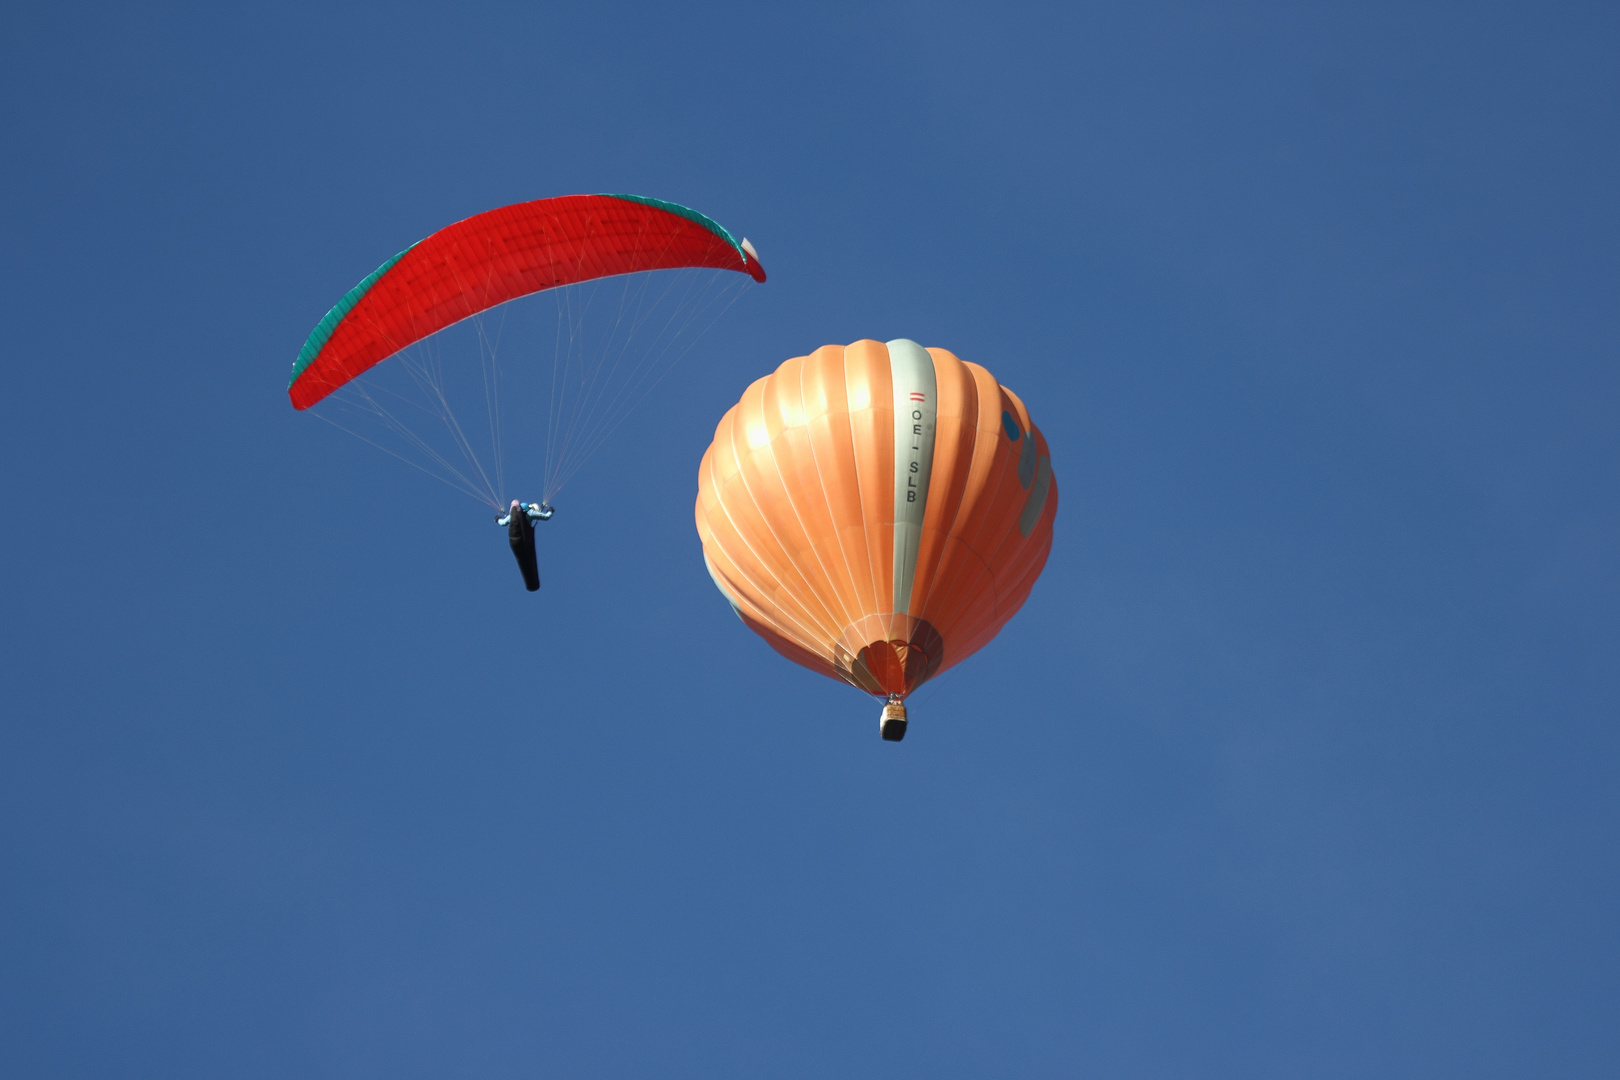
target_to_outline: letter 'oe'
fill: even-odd
[[[980,650],[1024,604],[1049,555],[1058,500],[1047,444],[1021,400],[983,368],[940,349],[901,340],[823,347],[753,383],[720,422],[700,466],[695,516],[709,573],[740,619],[785,658],[884,699],[881,736],[897,742],[906,730],[905,700],[918,686]]]

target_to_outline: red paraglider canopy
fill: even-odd
[[[299,354],[288,390],[294,408],[305,410],[384,359],[431,334],[496,305],[538,291],[609,276],[655,270],[698,267],[737,270],[763,283],[766,274],[745,238],[741,243],[715,221],[678,204],[633,195],[575,195],[525,202],[485,212],[446,227],[390,259],[347,294],[315,328]]]

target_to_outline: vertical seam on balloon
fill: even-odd
[[[741,481],[743,489],[747,494],[765,528],[778,549],[786,558],[787,565],[798,574],[798,568],[794,566],[787,548],[768,516],[760,505],[760,501],[752,489],[746,469],[739,468],[737,476]],[[816,596],[813,588],[803,574],[799,572],[799,578],[807,593],[819,602],[821,598]],[[764,448],[751,448],[750,456],[757,454],[759,449],[770,449],[773,465],[775,460],[774,446],[769,441]],[[801,603],[801,607],[805,608],[807,614],[820,626],[822,621],[816,618],[814,612],[810,610],[809,605]],[[777,578],[778,587],[786,591],[786,583]],[[768,570],[775,579],[775,573]],[[827,610],[826,615],[831,616],[831,612]]]
[[[1039,558],[1032,561],[1028,569],[1017,580],[1009,591],[1009,598],[1018,597],[1021,592],[1025,594],[1025,598],[1040,574],[1050,553],[1051,535],[1048,531],[1044,536],[1042,542],[1046,548]],[[972,647],[966,655],[982,647],[995,637],[1016,612],[1017,608],[1001,614],[968,642]]]
[[[1009,463],[1011,468],[1004,466],[995,480],[995,484],[984,504],[986,510],[995,503],[1010,474],[1017,479],[1017,459],[1011,459]],[[988,570],[993,553],[985,554],[980,548],[978,540],[985,535],[985,527],[989,520],[988,513],[980,516],[973,534],[975,542],[969,545],[970,549],[974,551],[985,563]],[[996,382],[998,414],[1002,411],[999,407],[1001,403],[1000,399],[1003,389],[1000,384]],[[1030,437],[1025,432],[1024,437]],[[996,437],[999,438],[999,429]]]
[[[767,626],[784,639],[798,645],[814,655],[814,650],[801,643],[803,627],[798,627],[797,620],[778,608],[768,611],[744,593],[739,592],[734,597],[721,590],[736,609],[746,607],[762,624]],[[747,580],[748,576],[742,569],[738,561],[724,546],[719,537],[715,535],[714,542],[720,553],[733,567],[737,568],[748,587],[757,591],[757,586]],[[706,564],[713,565],[706,549],[705,554]],[[793,623],[794,627],[784,625],[783,619]]]
[[[729,588],[722,582],[720,571],[715,567],[712,557],[706,548],[702,551],[705,567],[713,583],[734,610],[740,609],[741,604],[733,589]]]
[[[1000,604],[998,583],[989,559],[978,548],[975,543],[969,543],[964,537],[961,541],[967,549],[975,555],[983,566],[991,590],[994,606],[992,615],[999,612]],[[1004,466],[995,480],[994,486],[982,504],[982,510],[987,511],[994,505],[1010,471],[1016,476],[1016,464],[1011,470]],[[983,523],[989,514],[981,514],[978,526],[974,531],[975,540],[984,533]]]
[[[816,567],[820,567],[824,577],[827,569],[821,562],[821,554],[816,554],[815,544],[810,537],[810,532],[805,526],[804,515],[800,515],[799,509],[792,499],[788,499],[786,504],[794,513],[794,520],[799,524],[799,528],[805,535],[805,540],[810,548],[810,553],[815,557]],[[782,488],[786,492],[787,482],[786,476],[782,476],[782,463],[776,455],[776,440],[781,439],[781,433],[774,439],[768,440],[764,447],[759,448],[771,451],[771,466],[776,472],[776,479],[782,484]],[[821,607],[825,607],[827,615],[834,615],[825,597],[816,595],[816,589],[805,575],[800,575],[809,593],[821,602]],[[786,544],[783,544],[776,531],[770,524],[770,520],[766,520],[766,528],[771,528],[771,537],[782,550],[782,554],[789,554]],[[748,479],[745,475],[742,483],[748,492],[748,497],[753,498],[753,488],[748,486]],[[765,404],[765,392],[760,392],[761,412]],[[773,375],[766,377],[766,385],[770,385],[776,378],[773,371]],[[761,500],[755,499],[752,504],[758,508]],[[781,432],[787,432],[786,425]],[[762,512],[760,517],[765,518]],[[752,453],[758,453],[757,449]]]
[[[788,498],[788,502],[796,521],[804,535],[810,551],[822,573],[822,577],[826,578],[826,568],[815,548],[813,540],[796,505],[792,499]],[[772,439],[765,445],[770,451],[771,461],[784,490],[788,487],[787,481],[782,472],[781,464],[776,451],[776,442],[782,438],[786,430],[784,425],[783,433]],[[814,585],[805,577],[805,583],[811,595],[816,597],[822,603],[822,607],[826,609],[829,616],[833,615],[832,606],[826,602],[826,598],[818,595]],[[788,553],[786,547],[780,541],[773,527],[772,534],[786,555]],[[768,383],[775,380],[774,374],[767,379]],[[745,476],[744,481],[745,488],[749,487]],[[757,507],[759,501],[755,500]],[[842,607],[841,601],[838,606]]]
[[[823,505],[827,506],[830,515],[831,506],[828,499],[825,481],[820,468],[819,457],[816,451],[815,442],[807,419],[805,426],[806,440],[810,450],[813,465],[816,471],[818,486],[821,492]],[[854,584],[854,573],[843,550],[842,539],[837,535],[836,522],[834,522],[833,539],[838,549],[839,555],[845,566],[845,571],[849,578],[852,588]],[[805,412],[804,373],[807,363],[800,363],[799,368],[799,400],[801,412]],[[846,628],[853,620],[843,598],[838,596],[840,613]],[[801,516],[800,522],[802,528],[804,523]],[[821,564],[819,553],[816,560]],[[805,534],[809,539],[809,533],[807,529]],[[812,551],[815,545],[812,540]],[[836,588],[833,593],[838,594]]]
[[[964,383],[958,428],[959,445],[957,451],[957,461],[962,462],[960,477],[956,482],[960,486],[949,520],[942,518],[936,531],[940,537],[940,552],[935,562],[923,603],[918,609],[944,635],[945,628],[933,609],[934,602],[941,594],[941,588],[951,583],[959,571],[963,556],[955,550],[959,548],[977,558],[953,532],[972,493],[969,489],[977,452],[979,435],[978,424],[982,414],[978,385],[970,367],[959,362],[957,373],[958,387]],[[965,423],[970,403],[973,419],[971,424]]]
[[[990,587],[993,604],[999,604],[999,596],[996,590],[994,579],[989,567],[981,557],[958,538],[949,537],[959,545],[969,558],[978,562]],[[956,629],[957,621],[941,619],[937,618],[927,620],[944,639],[949,639]],[[959,652],[953,653],[948,649],[944,664],[935,672],[935,678],[968,654]],[[964,560],[958,560],[958,568],[964,564]],[[921,609],[926,612],[927,608]]]
[[[1024,501],[1017,504],[1018,514],[1011,517],[1005,531],[996,540],[994,546],[987,548],[986,561],[994,566],[1005,552],[1008,558],[1015,558],[1015,548],[1027,538],[1018,528],[1019,519],[1029,501],[1029,492],[1033,492],[1033,481],[1038,468],[1039,455],[1036,455],[1037,464],[1031,478],[1031,486],[1026,491]],[[1032,425],[1031,431],[1026,433],[1025,437],[1032,446],[1035,442]],[[1021,479],[1020,488],[1024,491]]]
[[[739,526],[722,496],[721,485],[715,481],[711,465],[711,488],[715,491],[716,501],[731,529],[758,567],[769,577],[779,590],[785,589],[782,582],[762,559]],[[815,638],[809,635],[806,628],[796,618],[777,603],[771,604],[778,616],[791,622],[798,631],[798,635],[788,633],[784,627],[784,637],[798,636],[809,652],[816,652],[814,646]],[[716,531],[715,543],[746,579],[753,577],[743,567],[742,563],[728,549],[727,544]],[[759,591],[757,584],[750,581],[750,586]],[[747,489],[745,477],[743,488]]]
[[[815,450],[815,439],[810,432],[810,426],[804,424],[810,444],[810,459],[815,467],[815,481],[821,488],[821,500],[828,510],[829,518],[833,512],[833,500],[829,499],[826,489],[826,474],[821,471],[821,455]],[[838,527],[838,520],[833,517],[833,541],[838,547],[838,558],[844,560],[844,571],[849,577],[849,588],[855,589],[855,595],[852,599],[858,607],[860,603],[860,588],[855,583],[855,568],[849,565],[849,552],[844,551],[844,537]],[[856,619],[840,600],[839,607],[844,607],[844,625],[839,632],[840,639]],[[799,364],[799,402],[804,404],[805,364]],[[844,411],[849,411],[849,371],[844,368]],[[841,368],[844,363],[844,355],[839,353],[838,363]],[[855,478],[859,492],[860,473],[858,469]],[[804,359],[812,359],[815,353]]]
[[[1048,497],[1052,478],[1052,470],[1049,453],[1038,454],[1037,464],[1030,489],[1016,522],[1021,537],[1026,540],[1030,537],[1044,512],[1044,507]]]
[[[849,352],[847,347],[841,356],[840,361],[844,368],[844,392],[847,421],[849,425],[852,451],[854,455],[854,467],[861,522],[860,529],[867,558],[869,578],[873,597],[878,603],[882,602],[874,564],[872,560],[870,539],[867,535],[868,524],[866,520],[864,494],[859,464],[860,458],[856,445],[853,417],[854,412],[849,399]],[[870,408],[870,387],[868,396]]]
[[[974,554],[971,549],[956,533],[956,527],[961,518],[964,507],[970,494],[966,489],[972,477],[972,466],[978,443],[978,428],[976,423],[969,430],[971,442],[969,449],[967,469],[963,481],[964,490],[962,499],[958,503],[955,517],[942,531],[947,539],[954,541],[970,554]],[[960,573],[960,560],[952,559],[953,565],[948,568],[937,566],[930,580],[924,604],[918,609],[926,614],[931,612],[930,606],[935,596],[947,585],[953,585]],[[978,384],[969,371],[969,379],[973,394],[978,395]],[[945,553],[951,550],[947,547],[942,550],[942,562]]]
[[[995,578],[987,560],[964,535],[957,535],[954,521],[949,535],[959,543],[978,560],[983,567],[992,592],[993,601],[999,610],[999,592],[996,587]],[[1001,471],[1002,475],[995,478],[995,485],[990,491],[987,498],[975,501],[977,509],[986,510],[993,504],[1003,482],[1007,471],[1005,467]],[[959,564],[953,570],[949,580],[953,590],[959,583],[963,567]],[[976,422],[973,428],[974,445],[976,450],[980,433],[980,429]],[[973,383],[975,395],[980,393],[978,380],[974,378]],[[964,508],[959,506],[957,520],[961,522]],[[980,403],[979,416],[983,415],[983,401],[981,397]],[[997,383],[998,397],[997,402],[999,406],[999,383]],[[998,426],[997,438],[1000,432]]]
[[[779,549],[785,552],[780,540],[766,515],[760,509],[759,503],[748,481],[747,472],[739,458],[736,462],[738,468],[735,476],[740,479],[742,487],[771,537]],[[750,552],[762,568],[772,579],[779,590],[787,593],[786,585],[764,561],[759,557],[759,553],[747,539],[742,530],[738,528],[735,520],[727,507],[727,518],[732,524],[733,529],[748,547]],[[820,620],[806,607],[805,613],[818,627],[822,626]],[[734,444],[731,449],[735,457],[735,449]],[[723,499],[720,505],[725,506]]]
[[[745,613],[778,638],[826,664],[829,670],[836,671],[836,666],[829,660],[817,652],[813,646],[813,642],[806,644],[802,631],[784,624],[782,616],[762,608],[759,604],[745,596],[740,596],[733,610],[740,615]]]
[[[1052,536],[1051,526],[1041,530],[1040,521],[1046,518],[1045,502],[1052,502],[1053,493],[1051,489],[1052,474],[1048,471],[1049,482],[1047,496],[1043,503],[1042,511],[1028,534],[1022,537],[1018,548],[1010,554],[1007,564],[1007,577],[1010,583],[1008,590],[1009,597],[1015,597],[1034,581],[1030,577],[1032,570],[1037,575],[1049,553]],[[1015,608],[1005,614],[1004,621],[1017,612]],[[1043,455],[1048,462],[1050,457]]]
[[[990,563],[996,562],[1005,551],[1009,568],[1016,568],[1037,532],[1041,520],[1047,516],[1047,505],[1051,500],[1051,487],[1055,481],[1051,467],[1051,448],[1049,444],[1046,451],[1038,453],[1034,476],[1030,480],[1029,494],[1025,495],[1024,504],[1019,510],[1019,517],[1013,519],[1017,534],[1014,539],[1014,528],[1009,528],[990,557]],[[1040,443],[1040,435],[1033,422],[1029,427],[1029,443],[1033,445]],[[1040,506],[1029,522],[1029,529],[1024,529],[1024,518],[1029,516],[1030,508],[1035,507],[1036,494],[1040,495]]]
[[[994,547],[989,549],[985,555],[981,556],[990,570],[992,585],[996,592],[998,617],[1000,612],[999,589],[994,568],[997,557],[1006,546],[1009,539],[1017,527],[1017,516],[1009,518],[1006,530],[996,541]],[[1036,441],[1036,428],[1031,419],[1028,429],[1023,432],[1022,440],[1027,440],[1029,445],[1034,445]],[[1003,470],[1003,476],[998,479],[996,491],[991,500],[991,504],[1005,482],[1007,470]],[[1012,474],[1019,483],[1020,490],[1023,491],[1023,484],[1015,462]],[[982,526],[978,531],[979,535],[985,534]],[[1019,508],[1021,514],[1022,503]]]

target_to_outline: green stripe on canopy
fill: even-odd
[[[699,224],[728,242],[741,256],[745,265],[748,261],[748,255],[734,236],[717,222],[701,213],[679,204],[654,198],[620,193],[602,193],[602,197],[616,198],[654,207],[687,219]]]
[[[380,278],[385,273],[416,245],[414,244],[388,260],[354,287],[325,315],[310,334],[297,357],[289,384],[289,388],[313,361],[329,339],[338,324]]]

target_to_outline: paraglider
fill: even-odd
[[[1047,443],[1021,400],[984,369],[943,350],[900,340],[825,347],[785,362],[771,375],[756,381],[723,417],[700,465],[695,517],[709,574],[741,620],[785,658],[883,699],[879,734],[890,742],[905,737],[907,695],[986,645],[1026,600],[1050,553],[1058,496]]]
[[[608,276],[687,266],[737,270],[762,283],[766,275],[748,240],[738,241],[716,222],[677,204],[633,195],[577,195],[530,201],[487,211],[444,228],[399,253],[361,281],[320,321],[299,353],[287,391],[295,409],[308,408],[371,367],[430,334],[507,301],[545,289]]]
[[[530,592],[540,587],[532,523],[548,519],[556,492],[660,379],[737,293],[715,279],[766,280],[754,246],[697,212],[672,202],[623,194],[563,196],[500,207],[447,226],[389,259],[345,295],[316,326],[300,351],[287,389],[292,405],[301,411],[331,399],[350,411],[328,420],[486,502],[497,511]],[[542,375],[530,378],[535,391],[521,407],[511,403],[511,370],[496,357],[501,328],[485,330],[481,313],[541,291],[559,295],[555,355],[548,388]],[[536,427],[544,427],[544,482],[539,503],[505,502],[503,457],[508,445]],[[469,318],[477,324],[477,364],[447,363],[432,347],[441,331]],[[487,445],[452,408],[448,384],[458,378],[480,388],[486,399]],[[373,368],[395,356],[405,374],[400,387],[371,385]],[[626,282],[615,299],[572,295],[610,277]],[[594,303],[605,330],[592,340],[585,320]],[[374,437],[349,426],[353,417],[373,422],[382,434]],[[671,279],[661,271],[720,271]],[[413,346],[431,351],[413,360]],[[496,459],[486,467],[480,447]],[[411,424],[426,418],[428,432]],[[447,446],[433,445],[434,432]]]

